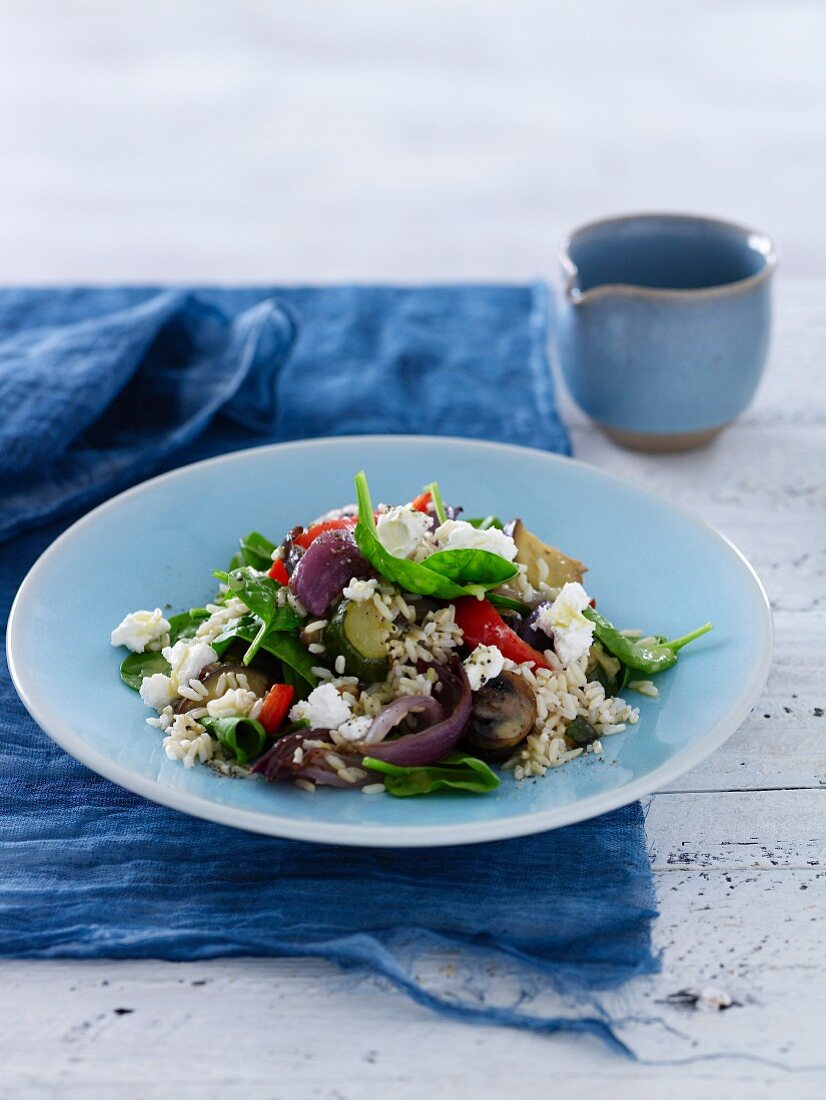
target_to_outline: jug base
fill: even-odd
[[[696,449],[709,443],[720,434],[726,425],[694,432],[680,433],[650,433],[620,429],[600,424],[603,431],[614,441],[625,448],[651,453],[671,453]]]

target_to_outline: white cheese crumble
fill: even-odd
[[[143,679],[140,685],[139,692],[141,698],[146,705],[160,712],[175,700],[177,693],[170,677],[161,673],[157,673]]]
[[[307,718],[311,729],[337,729],[351,718],[351,707],[342,698],[334,685],[330,683],[324,683],[315,688],[306,699],[295,704],[290,711],[290,720],[294,722]]]
[[[180,639],[173,647],[166,647],[162,650],[162,654],[170,664],[172,681],[177,687],[178,683],[188,684],[191,679],[197,679],[206,666],[218,660],[217,654],[209,644],[197,639]]]
[[[414,557],[430,533],[431,517],[409,506],[393,507],[378,516],[376,527],[377,537],[386,550],[395,557],[407,559]]]
[[[498,528],[480,530],[465,521],[448,520],[435,531],[435,539],[441,549],[464,549],[469,548],[486,550],[512,562],[517,555],[517,547],[513,539]]]
[[[490,680],[500,675],[504,666],[504,658],[497,646],[478,645],[466,659],[463,663],[472,691],[478,691]]]
[[[374,720],[371,716],[362,716],[350,718],[340,726],[336,732],[346,741],[351,742],[359,742],[365,737]]]
[[[537,627],[553,638],[555,651],[564,669],[574,664],[589,652],[593,639],[594,624],[583,615],[583,610],[590,604],[590,599],[581,584],[574,582],[567,582],[553,603],[543,605],[537,617]]]
[[[135,653],[142,653],[153,648],[160,649],[159,643],[170,631],[170,623],[164,618],[160,609],[156,607],[155,611],[140,610],[127,615],[111,634],[111,645],[116,646],[125,646]]]

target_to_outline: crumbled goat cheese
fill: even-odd
[[[315,688],[306,699],[295,704],[290,711],[290,721],[309,720],[311,729],[337,729],[351,718],[351,707],[342,698],[334,685],[330,683],[324,683]]]
[[[583,615],[583,610],[590,604],[590,599],[581,584],[574,582],[567,582],[553,603],[542,605],[537,618],[537,627],[553,638],[555,651],[563,667],[568,667],[587,654],[591,647],[593,639],[594,624]]]
[[[336,732],[342,736],[346,741],[357,742],[364,738],[373,723],[374,719],[369,716],[351,718],[342,724]]]
[[[206,666],[218,660],[217,654],[209,644],[197,639],[180,639],[173,647],[166,647],[162,650],[162,654],[170,664],[173,683],[189,684],[190,679],[197,679]]]
[[[376,527],[377,537],[386,550],[396,558],[412,558],[426,540],[430,532],[431,520],[429,516],[409,506],[393,507],[379,515]]]
[[[510,561],[516,559],[517,547],[513,539],[497,528],[478,530],[465,521],[448,520],[435,531],[435,539],[441,549],[464,549],[469,548],[486,550]]]
[[[164,618],[160,609],[157,608],[153,611],[140,610],[127,615],[111,634],[111,645],[116,646],[125,646],[135,653],[142,653],[158,644],[170,630],[170,623]]]
[[[143,679],[140,685],[139,692],[141,698],[145,704],[160,712],[167,706],[173,702],[177,694],[170,677],[161,673],[157,673]]]
[[[489,680],[499,676],[504,666],[504,658],[497,646],[478,645],[463,663],[472,691],[478,691]]]

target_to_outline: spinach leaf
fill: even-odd
[[[504,524],[496,515],[490,515],[480,518],[470,518],[465,521],[475,528],[481,530],[487,530],[491,528],[504,529]]]
[[[318,677],[312,672],[312,668],[320,666],[324,663],[321,657],[309,653],[296,636],[286,633],[273,632],[266,635],[263,644],[263,648],[274,656],[281,660],[283,666],[290,669],[307,683],[312,688],[316,687],[319,682]]]
[[[257,531],[253,531],[239,539],[240,549],[233,555],[228,568],[229,572],[248,566],[260,571],[268,571],[272,564],[272,554],[276,547],[271,541]]]
[[[418,563],[395,557],[386,550],[378,538],[372,504],[365,475],[363,471],[356,476],[356,486],[359,509],[359,518],[354,533],[357,545],[363,555],[383,577],[398,584],[407,591],[424,595],[430,595],[447,600],[461,597],[468,594],[461,586]]]
[[[233,754],[238,764],[242,765],[259,755],[263,750],[266,738],[265,728],[256,720],[245,717],[233,717],[221,718],[203,717],[200,722],[206,730],[218,739],[221,744]]]
[[[169,674],[170,666],[160,652],[145,652],[143,653],[130,653],[122,662],[120,668],[120,677],[124,683],[135,691],[139,690],[143,679],[157,673]]]
[[[312,680],[307,678],[282,660],[282,678],[285,683],[293,687],[295,695],[295,701],[303,700],[307,698],[311,690],[317,684],[317,680],[314,674],[310,673]],[[315,661],[311,667],[317,667]]]
[[[448,754],[434,765],[404,767],[366,756],[362,761],[364,767],[384,774],[384,782],[388,793],[398,797],[405,797],[427,794],[444,789],[457,789],[477,793],[486,793],[499,787],[499,779],[486,763],[465,753],[456,751]]]
[[[284,681],[293,685],[299,694],[298,682],[288,677],[289,668],[301,682],[301,690],[306,692],[305,684],[312,688],[318,685],[318,679],[311,670],[322,663],[321,658],[310,654],[297,638],[287,629],[279,629],[277,620],[275,624],[264,636],[259,647],[279,659],[284,667]],[[232,642],[238,640],[250,643],[256,639],[260,630],[259,622],[255,616],[248,615],[228,625],[211,645],[220,658]]]
[[[210,617],[210,612],[203,608],[196,608],[170,617],[170,644],[174,645],[179,639],[193,637],[202,622]]]
[[[169,664],[160,652],[145,652],[140,654],[131,652],[121,663],[120,674],[122,681],[137,692],[143,679],[157,673],[169,674],[170,670]],[[180,639],[193,637],[202,621],[209,618],[210,614],[206,609],[197,608],[169,617],[170,629],[170,645],[174,645]]]
[[[468,595],[479,595],[488,588],[502,583],[516,574],[517,567],[489,551],[473,549],[439,551],[420,563],[395,557],[386,550],[378,538],[372,504],[365,475],[362,470],[355,478],[359,511],[359,518],[354,534],[361,553],[382,576],[410,592],[449,600]],[[468,575],[461,574],[463,568]]]
[[[529,615],[532,610],[528,605],[518,600],[502,596],[495,593],[489,592],[486,597],[489,602],[494,606],[512,610],[517,612],[524,616]]]
[[[608,651],[614,655],[625,667],[654,675],[671,667],[677,662],[679,649],[712,630],[712,624],[708,623],[683,637],[669,641],[664,637],[658,637],[654,643],[641,644],[638,640],[626,637],[594,608],[586,607],[582,613],[595,625],[594,634]]]
[[[487,550],[476,548],[461,548],[438,551],[429,556],[423,564],[428,568],[459,583],[480,585],[484,587],[495,587],[513,578],[518,572],[518,567],[504,558]]]
[[[216,570],[213,575],[227,584],[228,590],[245,604],[259,621],[260,624],[243,659],[245,665],[249,664],[262,644],[266,635],[271,631],[296,631],[300,626],[301,620],[288,605],[278,606],[278,591],[282,586],[272,578],[257,576],[250,567],[235,570],[228,574]]]

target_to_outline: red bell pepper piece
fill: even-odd
[[[503,656],[519,664],[530,662],[532,667],[551,668],[544,655],[523,641],[504,621],[492,605],[485,599],[480,600],[472,596],[467,596],[454,601],[456,622],[463,631],[465,644],[472,649],[481,644],[495,646],[499,649]]]
[[[281,684],[275,684],[265,697],[258,719],[268,735],[275,735],[283,723],[291,707],[294,695],[294,689],[291,685]]]
[[[327,531],[354,528],[358,520],[356,516],[350,516],[337,519],[326,520],[314,525],[293,537],[293,543],[306,549],[321,534]]]
[[[276,559],[273,563],[268,574],[270,578],[274,579],[283,585],[289,585],[289,577],[284,562],[280,559]]]
[[[432,492],[428,490],[423,492],[412,501],[411,506],[413,509],[424,513],[429,513],[429,506],[432,501]]]

